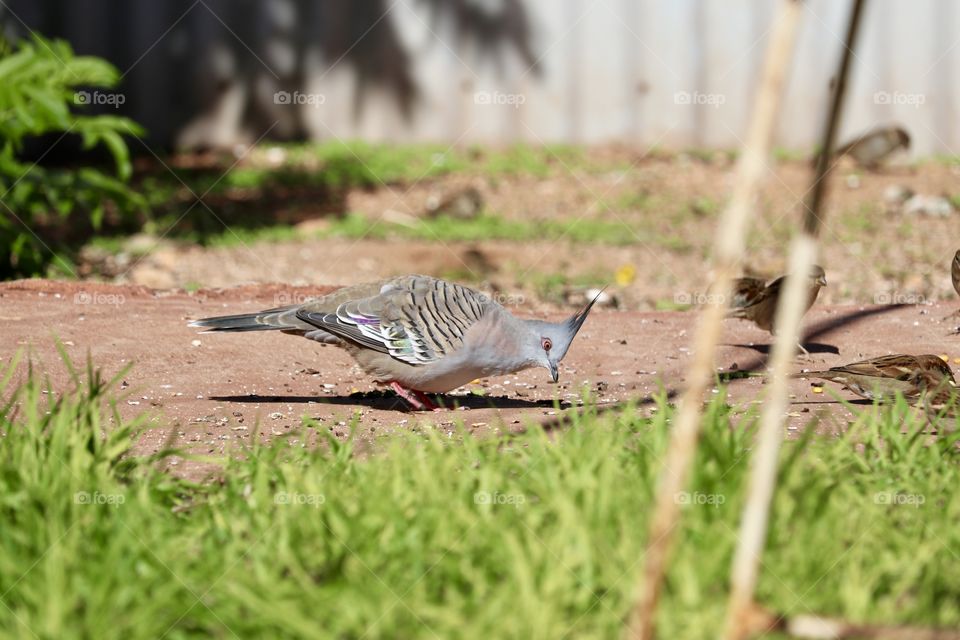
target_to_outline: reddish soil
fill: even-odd
[[[139,235],[117,256],[108,257],[102,276],[120,284],[139,284],[159,288],[229,287],[244,284],[283,282],[301,285],[352,284],[396,274],[423,273],[494,286],[530,297],[543,296],[536,282],[554,278],[595,285],[619,282],[614,290],[624,310],[647,311],[675,308],[681,296],[705,292],[711,278],[708,265],[720,213],[729,195],[735,166],[724,153],[716,152],[708,162],[687,155],[645,156],[626,149],[584,149],[585,159],[576,166],[554,161],[547,175],[490,175],[476,170],[372,189],[351,189],[346,195],[342,210],[363,216],[370,223],[365,238],[319,238],[314,235],[331,224],[329,217],[314,217],[296,226],[302,237],[294,241],[242,240],[223,227],[229,246],[203,247],[175,241],[178,229],[157,228],[155,237]],[[879,173],[862,173],[842,161],[832,177],[819,251],[830,285],[820,293],[820,304],[957,301],[950,277],[950,263],[957,248],[957,211],[943,217],[910,213],[888,199],[890,189],[932,196],[956,196],[960,166],[929,162],[909,167],[891,167]],[[478,190],[485,212],[514,222],[564,221],[572,232],[567,238],[519,242],[500,239],[481,239],[469,242],[370,237],[381,222],[411,223],[426,215],[427,203],[463,189],[467,184]],[[771,162],[747,239],[745,272],[772,279],[785,271],[785,248],[798,223],[811,176],[808,161]],[[245,195],[276,224],[286,224],[289,202],[255,191]],[[577,240],[575,235],[595,222],[620,230],[628,243],[615,245]],[[627,283],[613,275],[623,267],[633,267],[637,277]],[[216,201],[208,205],[222,219],[231,220]]]
[[[131,361],[134,365],[123,381],[128,395],[118,408],[128,418],[147,411],[150,419],[137,451],[152,453],[168,442],[197,454],[217,456],[249,440],[257,428],[266,437],[292,433],[306,415],[345,439],[356,416],[360,450],[369,449],[381,439],[403,431],[437,429],[454,438],[460,425],[472,433],[492,435],[529,428],[557,413],[552,403],[560,401],[562,413],[580,404],[584,389],[589,389],[600,405],[645,398],[661,389],[676,393],[691,359],[690,346],[697,316],[691,312],[593,311],[562,365],[560,383],[554,386],[543,369],[482,381],[445,397],[443,401],[460,407],[436,412],[409,412],[394,395],[375,387],[343,351],[279,333],[199,334],[186,323],[199,317],[251,311],[327,291],[330,287],[249,286],[192,293],[93,283],[31,280],[0,284],[0,363],[8,362],[18,349],[26,348],[57,391],[66,388],[70,380],[55,347],[55,337],[61,340],[75,363],[83,364],[88,354],[110,376]],[[943,354],[960,363],[959,338],[952,334],[957,319],[943,320],[957,305],[948,303],[918,306],[816,306],[806,315],[806,341],[812,356],[798,359],[796,368],[820,368],[894,352]],[[745,321],[727,320],[717,363],[720,370],[762,370],[769,336]],[[843,431],[851,414],[834,396],[853,399],[846,391],[812,393],[809,381],[796,380],[789,429],[794,432],[822,409],[830,409],[818,428],[823,434]],[[744,412],[756,399],[763,383],[759,378],[732,380],[729,392],[731,403]],[[214,468],[192,458],[171,460],[178,472],[200,479]],[[540,314],[519,306],[517,315],[560,317],[563,313]],[[648,400],[641,411],[656,410]]]

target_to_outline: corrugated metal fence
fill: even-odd
[[[771,0],[170,0],[9,0],[0,11],[7,32],[23,33],[28,25],[47,35],[67,37],[79,52],[106,56],[124,72],[125,111],[147,125],[155,142],[188,145],[225,145],[267,137],[360,138],[389,141],[627,143],[649,148],[736,147],[742,135],[776,3]],[[843,123],[843,137],[881,123],[900,122],[912,133],[915,155],[960,153],[956,81],[960,63],[960,7],[955,0],[872,0],[869,4]],[[777,143],[784,148],[809,150],[814,143],[849,6],[842,0],[812,0],[808,4]]]

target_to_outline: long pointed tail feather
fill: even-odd
[[[258,322],[258,314],[241,314],[237,315],[225,316],[201,319],[189,323],[189,326],[205,328],[204,332],[233,331],[233,332],[244,331],[275,330],[282,328],[279,326],[272,326]]]
[[[297,305],[293,306],[266,310],[253,313],[220,316],[200,319],[189,323],[189,326],[203,328],[208,332],[234,332],[272,330],[308,330],[313,328],[296,318]]]

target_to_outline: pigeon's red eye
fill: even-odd
[[[549,351],[552,347],[552,341],[548,338],[544,338],[542,341],[542,347],[545,351]]]

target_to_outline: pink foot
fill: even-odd
[[[434,404],[427,394],[417,390],[411,390],[414,395],[419,399],[425,409],[432,411],[441,411],[441,408]]]
[[[408,389],[404,387],[396,381],[390,381],[391,388],[415,410],[423,410],[438,411],[440,410],[429,398],[426,394],[417,390]]]

